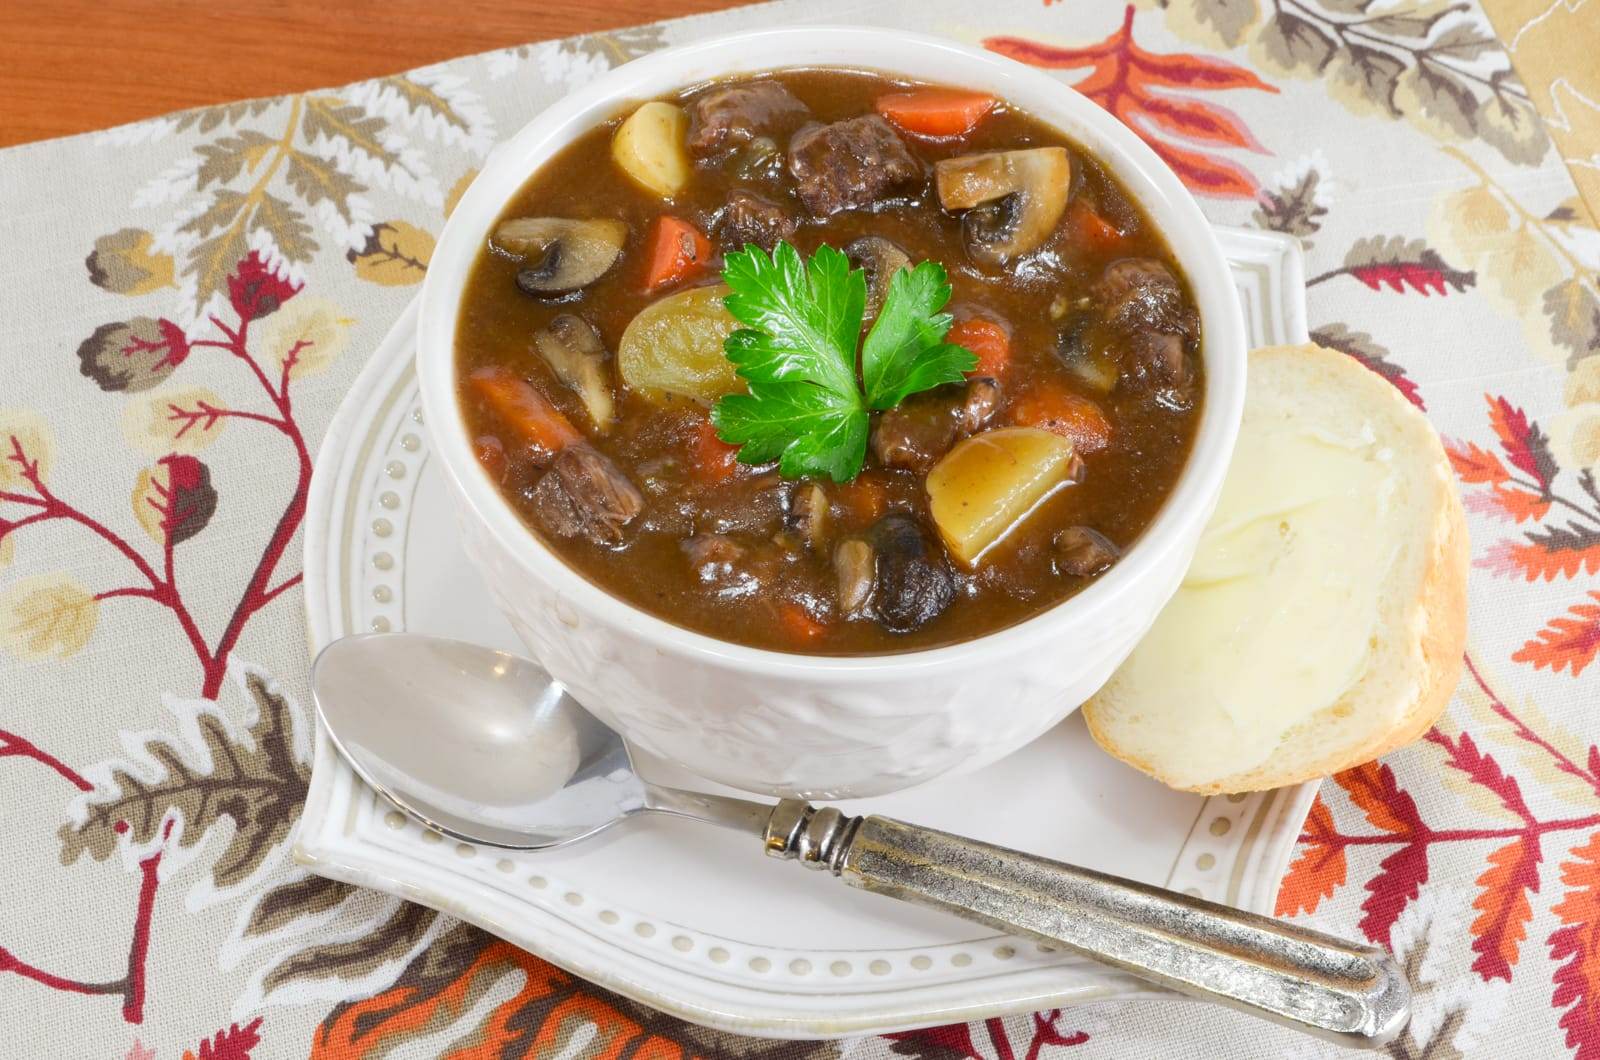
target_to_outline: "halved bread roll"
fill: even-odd
[[[1459,679],[1464,651],[1468,544],[1464,518],[1446,453],[1427,419],[1383,379],[1342,353],[1311,345],[1260,349],[1251,354],[1243,427],[1222,496],[1180,590],[1127,661],[1083,709],[1091,734],[1106,751],[1174,788],[1210,794],[1266,789],[1324,776],[1377,757],[1420,737],[1442,713]]]

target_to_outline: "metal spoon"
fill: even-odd
[[[587,712],[533,661],[475,645],[404,633],[347,637],[323,649],[311,671],[315,705],[335,744],[360,776],[400,808],[455,839],[503,848],[537,850],[573,843],[630,817],[659,811],[747,832],[763,842],[767,854],[831,872],[855,887],[951,912],[1007,932],[1062,946],[1167,988],[1224,1004],[1350,1046],[1379,1048],[1398,1036],[1410,1017],[1410,986],[1388,952],[1174,892],[882,817],[854,817],[789,798],[773,804],[655,786],[636,775],[623,739]]]

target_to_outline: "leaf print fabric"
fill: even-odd
[[[1133,39],[1135,7],[1126,6],[1121,30],[1100,43],[1083,48],[1060,48],[1018,38],[998,37],[985,40],[985,47],[1014,59],[1052,69],[1088,68],[1089,74],[1073,86],[1131,127],[1196,194],[1227,198],[1255,198],[1260,187],[1252,173],[1221,155],[1188,149],[1176,141],[1265,151],[1236,114],[1193,93],[1234,89],[1277,90],[1246,69],[1222,60],[1189,54],[1161,55],[1140,47]]]
[[[1600,517],[1600,231],[1535,113],[1542,106],[1565,158],[1586,126],[1576,75],[1599,46],[1559,3],[1500,43],[1475,0],[1003,0],[978,7],[953,0],[809,0],[514,48],[363,83],[185,112],[88,137],[0,152],[0,187],[21,190],[25,209],[0,211],[0,238],[15,262],[0,293],[0,711],[0,792],[8,871],[0,874],[0,1053],[141,1060],[266,1060],[281,1057],[758,1057],[762,1060],[1036,1060],[1336,1055],[1328,1048],[1234,1014],[1190,1003],[1116,1003],[1020,1014],[875,1038],[799,1043],[730,1036],[683,1023],[585,982],[443,914],[317,876],[292,862],[291,841],[309,778],[311,733],[300,556],[313,453],[350,382],[426,276],[443,224],[498,142],[569,90],[654,49],[734,30],[806,20],[875,23],[941,34],[1034,64],[1121,119],[1187,182],[1212,222],[1291,234],[1305,246],[1311,336],[1362,363],[1426,413],[1444,435],[1473,538],[1469,657],[1462,688],[1425,740],[1324,784],[1278,894],[1279,914],[1394,949],[1416,994],[1415,1016],[1391,1057],[1600,1056]],[[1525,57],[1561,55],[1568,78],[1526,77]]]

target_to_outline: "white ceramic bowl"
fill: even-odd
[[[541,113],[496,151],[449,218],[430,263],[421,298],[417,366],[432,441],[457,498],[466,549],[530,651],[583,703],[637,745],[711,779],[753,792],[816,798],[866,796],[902,788],[952,770],[976,768],[1019,748],[1063,719],[1107,679],[1176,589],[1218,495],[1238,429],[1245,389],[1245,331],[1227,265],[1211,230],[1187,190],[1150,149],[1093,103],[1038,70],[945,39],[864,27],[799,27],[738,34],[657,53],[615,69]],[[578,136],[636,104],[708,79],[784,68],[828,66],[862,69],[988,91],[1056,127],[1107,164],[1147,211],[1191,282],[1203,325],[1204,409],[1190,461],[1158,517],[1116,566],[1075,597],[1019,625],[961,644],[913,653],[853,658],[811,657],[748,648],[692,632],[638,610],[589,582],[554,555],[524,526],[475,461],[455,391],[454,338],[459,302],[471,267],[503,205],[539,167]]]

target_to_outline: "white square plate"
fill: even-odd
[[[645,818],[563,851],[515,854],[446,841],[397,813],[353,776],[319,728],[311,790],[296,836],[295,857],[320,874],[398,895],[468,920],[593,982],[691,1021],[742,1033],[799,1038],[891,1031],[1110,998],[1162,995],[1127,975],[945,916],[849,889],[834,880],[765,858],[749,839],[681,820]],[[841,804],[850,813],[878,812],[1269,914],[1317,784],[1245,796],[1203,798],[1170,790],[1101,754],[1075,716],[1029,747],[985,769],[890,796]],[[306,523],[305,579],[312,651],[347,633],[407,629],[522,650],[461,551],[443,480],[430,462],[413,369],[414,303],[382,342],[338,411],[319,454]],[[1307,341],[1302,254],[1295,239],[1273,233],[1218,229],[1236,279],[1252,346]],[[639,762],[650,778],[705,789],[662,762]]]

